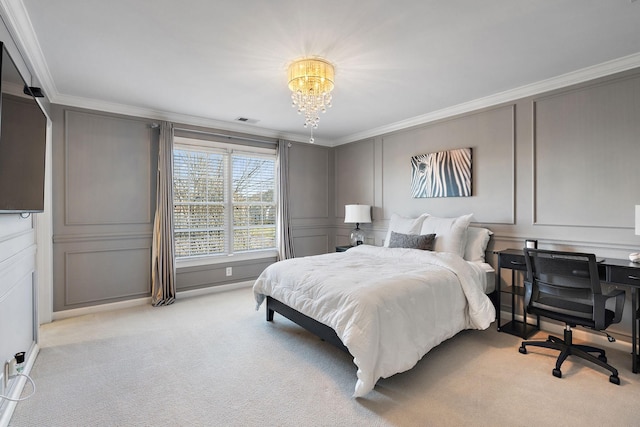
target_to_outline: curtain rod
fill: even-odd
[[[250,142],[267,144],[276,145],[277,141],[262,140],[253,138],[238,136],[231,135],[205,131],[201,130],[191,129],[179,127],[174,127],[174,130],[177,130],[186,132],[190,132],[217,137],[228,139],[232,139],[245,141]]]

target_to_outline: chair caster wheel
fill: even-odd
[[[553,369],[552,373],[554,374],[552,375],[558,378],[562,378],[562,373],[560,369]]]
[[[520,348],[518,349],[521,354],[527,354],[527,350],[524,346],[520,346],[522,347],[518,347]]]
[[[610,382],[616,384],[616,385],[620,385],[620,380],[618,376],[611,375],[609,379]]]
[[[598,360],[602,361],[603,363],[607,363],[607,357],[603,355],[599,355],[598,358]]]

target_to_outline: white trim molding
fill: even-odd
[[[6,23],[27,63],[44,89],[52,103],[148,118],[200,126],[211,127],[229,131],[248,132],[255,135],[282,139],[299,142],[307,142],[307,136],[299,134],[288,134],[273,130],[230,122],[191,116],[72,96],[59,93],[47,65],[28,14],[22,1],[0,0],[0,12],[8,18]],[[553,90],[635,68],[640,66],[640,52],[630,55],[502,92],[383,126],[333,140],[316,140],[317,145],[336,146],[369,138],[446,118]]]
[[[429,113],[363,132],[354,134],[335,140],[332,146],[336,146],[369,138],[420,125],[454,116],[505,103],[565,87],[629,70],[640,66],[640,52],[623,57],[530,84],[453,106]]]
[[[53,321],[85,315],[134,307],[151,304],[151,297],[139,298],[123,301],[103,304],[54,312],[52,316]],[[176,294],[177,300],[181,299],[215,293],[238,289],[253,286],[253,281],[245,281],[236,283],[207,287],[193,290],[179,291]]]

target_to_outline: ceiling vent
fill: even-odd
[[[233,120],[238,121],[244,123],[251,124],[255,124],[259,122],[259,120],[255,119],[248,118],[244,117],[238,117]]]

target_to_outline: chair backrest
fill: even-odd
[[[574,323],[574,318],[592,321],[596,320],[594,295],[602,294],[596,259],[594,254],[567,252],[524,248],[527,271],[527,280],[525,296],[525,304],[529,310],[534,309],[543,310],[557,314],[556,319]],[[577,324],[584,324],[578,320]],[[600,308],[604,311],[604,305]]]

